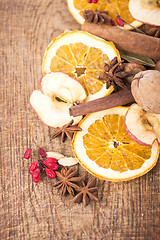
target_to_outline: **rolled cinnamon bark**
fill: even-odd
[[[75,117],[78,116],[87,114],[111,108],[118,106],[125,105],[131,103],[132,103],[135,101],[132,94],[130,90],[126,89],[124,90],[122,90],[116,93],[112,93],[111,95],[100,98],[95,100],[78,105],[71,107],[69,110],[70,115]]]
[[[142,34],[134,32],[121,29],[120,28],[106,25],[100,25],[92,23],[85,22],[81,27],[82,30],[85,31],[89,32],[106,40],[112,41],[116,46],[119,49],[144,56],[149,57],[156,60],[156,59],[160,59],[160,39]]]

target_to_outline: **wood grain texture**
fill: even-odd
[[[72,17],[67,8],[66,0],[0,0],[1,27],[0,32],[0,54],[1,58],[0,71],[1,78],[0,82],[1,100],[1,133],[0,137],[1,143],[0,170],[0,240],[19,240],[23,239],[27,240],[50,239],[62,240],[75,239],[96,239],[100,240],[104,239],[115,240],[135,239],[142,240],[160,239],[160,160],[154,169],[144,176],[133,181],[121,183],[115,183],[98,181],[98,193],[99,203],[92,202],[89,206],[85,208],[81,205],[71,203],[69,196],[65,198],[60,196],[58,190],[53,190],[52,184],[56,180],[50,180],[45,177],[37,184],[33,183],[28,172],[29,166],[33,160],[38,158],[37,148],[40,146],[44,147],[47,151],[58,151],[68,156],[72,156],[71,145],[69,140],[62,145],[59,138],[51,140],[50,135],[50,129],[39,121],[37,116],[29,105],[29,98],[33,90],[38,88],[39,82],[41,75],[41,67],[43,56],[45,49],[53,37],[57,36],[66,29],[80,29],[79,25]],[[24,151],[29,147],[33,149],[33,157],[29,160],[23,160]],[[80,173],[86,180],[92,176],[80,167],[79,168]]]

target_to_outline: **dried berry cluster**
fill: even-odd
[[[47,158],[47,156],[46,151],[42,148],[40,146],[39,151],[39,153],[42,159],[39,159],[37,163],[37,161],[35,161],[30,165],[29,172],[32,176],[34,182],[37,183],[39,182],[40,178],[40,174],[41,172],[45,172],[48,178],[52,178],[52,179],[56,177],[56,173],[54,172],[58,169],[57,160],[57,159],[50,157]],[[27,159],[29,159],[31,157],[32,151],[31,149],[27,149],[24,154],[24,158]]]
[[[46,152],[43,148],[39,147],[39,155],[40,155],[42,159],[39,159],[37,163],[37,161],[32,162],[31,166],[30,164],[29,172],[32,176],[34,183],[38,183],[40,179],[40,174],[43,170],[46,173],[48,178],[55,178],[57,175],[57,182],[52,186],[56,188],[56,189],[60,189],[60,193],[64,196],[67,192],[71,195],[74,196],[73,202],[80,203],[81,201],[85,207],[89,204],[90,200],[93,200],[98,201],[98,199],[93,193],[97,193],[96,179],[94,178],[88,181],[86,185],[83,180],[82,182],[82,177],[78,176],[77,177],[78,171],[73,167],[72,167],[68,170],[67,167],[63,167],[60,172],[56,171],[58,168],[57,161],[58,160],[52,157],[47,157],[47,153]],[[24,158],[27,159],[31,158],[32,151],[31,149],[27,149],[24,154]]]

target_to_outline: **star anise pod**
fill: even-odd
[[[152,27],[147,30],[146,31],[147,34],[154,37],[160,38],[160,27]]]
[[[56,189],[61,189],[61,195],[65,195],[66,191],[67,192],[73,196],[75,195],[74,193],[74,189],[79,187],[78,186],[76,183],[80,182],[82,178],[83,177],[79,177],[75,176],[77,175],[77,170],[73,167],[68,170],[67,167],[63,167],[61,170],[61,172],[56,171],[56,175],[57,175],[58,182],[53,185]]]
[[[73,120],[70,121],[70,122],[66,124],[62,127],[59,127],[55,128],[55,130],[51,137],[54,138],[61,134],[61,142],[64,142],[65,140],[65,136],[67,136],[71,141],[72,139],[73,133],[76,132],[81,131],[82,129],[76,125],[71,125],[73,124]]]
[[[86,185],[84,184],[86,183],[82,182],[82,186],[80,187],[79,185],[76,189],[79,193],[74,197],[73,202],[79,203],[82,202],[84,206],[87,206],[89,204],[90,200],[93,200],[98,201],[98,198],[92,193],[97,192],[96,182],[96,178],[94,178],[90,180],[89,181]]]
[[[111,24],[112,19],[110,19],[112,18],[108,16],[108,12],[106,11],[100,11],[94,10],[96,11],[89,10],[85,10],[84,12],[83,10],[83,15],[85,19],[85,21],[90,22],[92,22],[98,24],[104,24],[108,22]]]
[[[124,71],[125,65],[123,60],[119,62],[118,61],[117,57],[116,57],[111,60],[110,64],[105,64],[104,68],[104,72],[99,76],[99,80],[103,81],[101,82],[106,82],[106,88],[109,88],[112,84],[114,88],[114,92],[115,90],[116,92],[118,87],[125,89],[127,88],[127,87],[123,80],[124,78],[132,75],[132,74],[131,70],[130,72]]]

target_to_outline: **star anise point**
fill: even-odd
[[[98,201],[98,199],[93,193],[97,192],[96,181],[96,179],[94,178],[92,179],[86,184],[83,182],[82,181],[82,186],[78,186],[78,188],[76,189],[79,193],[74,197],[73,202],[79,203],[82,202],[84,207],[88,205],[91,199],[92,200]]]
[[[75,125],[72,125],[74,121],[72,119],[70,122],[61,127],[59,127],[55,128],[55,130],[53,134],[52,133],[51,137],[54,138],[61,134],[61,142],[62,144],[65,140],[67,136],[71,141],[74,133],[75,132],[77,132],[82,130],[79,126]]]
[[[124,69],[125,65],[124,60],[118,61],[117,57],[114,57],[110,62],[110,64],[108,64],[106,63],[104,67],[104,71],[99,77],[99,81],[100,79],[103,83],[105,80],[106,84],[106,88],[108,88],[112,85],[114,87],[114,91],[117,91],[118,87],[123,88],[123,89],[127,88],[126,84],[124,83],[123,79],[131,75],[131,72],[125,72]]]
[[[96,9],[95,11],[89,10],[85,10],[83,11],[83,15],[85,19],[85,21],[90,22],[92,22],[98,24],[106,24],[107,22],[110,23],[111,21],[111,17],[108,16],[108,12],[106,11],[99,11]]]
[[[77,189],[78,187],[77,183],[79,183],[80,182],[82,178],[81,177],[77,177],[76,174],[77,174],[77,170],[73,167],[68,170],[67,167],[63,167],[61,170],[61,172],[56,172],[57,176],[58,182],[53,185],[56,189],[61,189],[60,193],[63,195],[67,194],[65,193],[67,192],[73,196],[74,196],[74,189]]]

